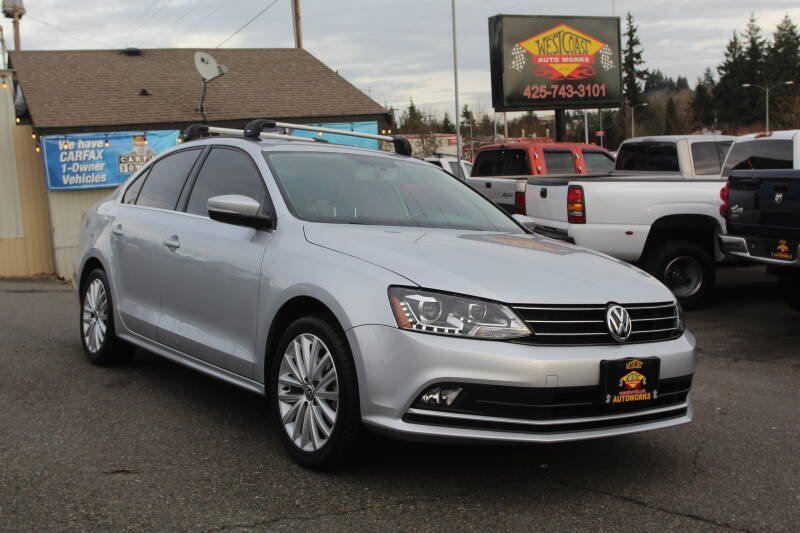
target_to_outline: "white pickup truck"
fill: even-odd
[[[720,213],[720,191],[725,181],[719,175],[727,152],[734,138],[726,136],[685,135],[636,138],[625,141],[619,148],[614,171],[610,173],[555,177],[517,176],[508,178],[514,181],[525,179],[525,210],[536,232],[609,254],[614,257],[640,265],[667,285],[687,308],[698,306],[713,292],[716,278],[715,262],[724,258],[717,244],[717,236],[724,232],[725,225]],[[487,197],[500,191],[501,187],[493,187]]]

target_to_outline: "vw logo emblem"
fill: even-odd
[[[783,203],[784,197],[783,192],[779,192],[775,194],[774,201],[776,205],[780,205]]]
[[[627,340],[631,333],[632,329],[632,323],[629,314],[626,309],[619,305],[611,304],[607,307],[606,316],[606,324],[609,332],[614,339],[619,342],[623,342]]]

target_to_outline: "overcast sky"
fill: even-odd
[[[439,113],[450,108],[453,96],[450,0],[302,0],[304,47],[381,103],[403,108],[411,97],[423,107]],[[770,36],[777,22],[787,13],[800,24],[800,0],[575,0],[557,2],[498,0],[457,0],[459,68],[461,96],[473,107],[490,111],[490,93],[487,18],[497,13],[522,14],[611,15],[613,8],[620,17],[630,10],[638,22],[647,67],[660,69],[671,76],[684,75],[693,83],[707,65],[715,68],[733,31],[743,29],[752,11],[766,34]],[[60,49],[124,47],[201,47],[213,49],[274,0],[24,0],[28,13],[21,26],[24,49]],[[277,0],[274,6],[221,46],[228,47],[284,47],[293,45],[290,0]],[[12,42],[10,21],[2,19],[7,42]],[[320,97],[324,99],[324,87],[320,87]]]

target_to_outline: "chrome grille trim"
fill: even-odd
[[[511,306],[532,330],[534,335],[516,341],[524,344],[569,346],[592,345],[620,345],[610,334],[606,325],[606,305],[589,304],[566,305],[520,304]],[[630,316],[633,329],[627,343],[657,342],[677,338],[682,333],[678,328],[678,310],[675,302],[656,302],[636,304],[619,304],[627,310]]]

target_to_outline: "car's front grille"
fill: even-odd
[[[511,306],[533,331],[534,335],[518,340],[522,343],[537,345],[595,345],[618,344],[610,334],[606,324],[606,305],[599,304],[585,305],[520,305]],[[644,304],[621,304],[629,313],[632,323],[632,331],[626,343],[654,342],[677,338],[681,333],[678,322],[678,311],[675,302],[661,302]]]

